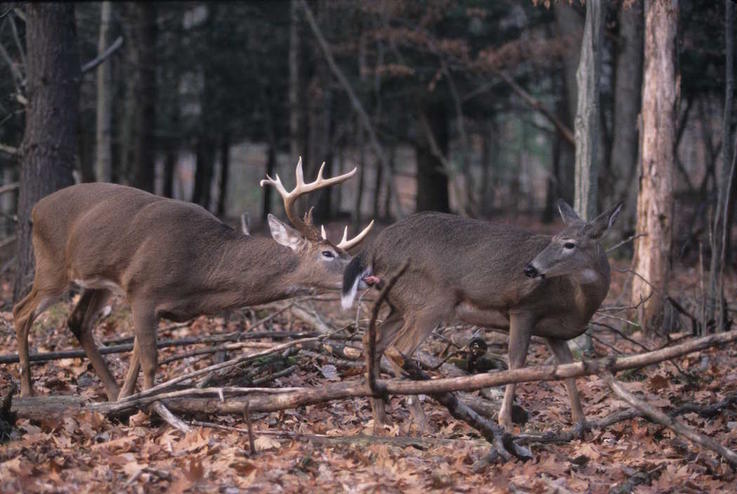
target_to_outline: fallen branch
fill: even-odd
[[[613,392],[618,397],[640,412],[649,419],[672,430],[677,434],[704,448],[710,449],[724,458],[730,465],[733,469],[737,469],[737,453],[723,446],[707,436],[698,432],[677,419],[673,418],[644,401],[638,398],[623,387],[621,383],[615,379],[611,372],[606,371],[599,374]]]
[[[157,401],[152,404],[151,409],[160,417],[171,426],[184,433],[190,432],[191,428],[184,422],[168,410],[166,406],[159,401]]]

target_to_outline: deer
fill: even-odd
[[[543,338],[557,361],[562,364],[572,362],[572,354],[566,342],[584,333],[590,319],[607,295],[610,283],[610,269],[605,250],[598,240],[615,221],[622,208],[621,202],[589,222],[582,220],[566,202],[558,201],[557,205],[565,227],[553,236],[543,235],[508,224],[498,224],[437,212],[415,213],[384,229],[346,266],[341,297],[344,309],[352,306],[358,290],[371,286],[380,288],[388,277],[407,268],[388,294],[389,313],[377,330],[373,368],[377,370],[382,356],[386,355],[392,371],[398,377],[402,377],[402,365],[439,324],[456,320],[475,325],[497,327],[502,315],[508,322],[508,360],[510,370],[524,367],[532,335]],[[585,429],[585,417],[574,378],[565,380],[575,431]],[[506,431],[511,431],[515,384],[507,384],[497,421]],[[381,398],[372,398],[374,425],[386,423],[384,402]],[[423,431],[427,427],[422,409],[415,398],[408,401],[413,418]],[[367,356],[369,341],[365,335],[364,344]]]
[[[106,183],[82,183],[59,190],[41,199],[32,210],[32,243],[36,266],[31,290],[13,309],[20,365],[21,396],[32,396],[28,338],[33,321],[75,285],[82,290],[66,324],[84,349],[111,402],[129,395],[134,391],[140,367],[143,375],[143,390],[153,387],[157,363],[156,329],[161,318],[182,322],[204,314],[211,314],[233,308],[262,304],[306,293],[312,290],[340,290],[344,270],[351,258],[347,251],[360,243],[372,229],[373,221],[356,236],[348,240],[346,226],[341,242],[333,243],[312,222],[312,208],[301,219],[296,210],[296,199],[309,193],[342,183],[355,175],[357,169],[328,179],[323,177],[324,162],[313,182],[305,183],[301,158],[296,166],[296,187],[288,192],[278,175],[260,181],[261,186],[273,186],[281,196],[290,226],[269,213],[268,220],[271,237],[253,236],[230,227],[201,206],[159,196],[128,186]],[[92,329],[100,312],[112,294],[123,295],[131,308],[135,336],[133,353],[122,390],[118,385],[95,344]]]

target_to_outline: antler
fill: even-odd
[[[302,163],[302,159],[300,156],[296,169],[296,183],[295,187],[291,192],[286,190],[278,174],[273,178],[267,175],[266,179],[261,180],[260,185],[272,185],[282,197],[287,217],[296,229],[310,238],[317,238],[317,232],[312,223],[310,211],[306,214],[304,220],[300,218],[295,209],[296,200],[301,196],[310,192],[344,182],[353,176],[357,171],[357,167],[347,173],[327,179],[323,177],[325,162],[323,162],[314,181],[309,183],[304,182]],[[355,245],[356,242],[349,245]]]
[[[348,228],[349,227],[345,226],[342,238],[340,242],[335,246],[343,250],[347,250],[353,247],[362,241],[366,237],[373,226],[375,220],[371,220],[371,222],[357,235],[350,239],[347,238],[348,232]],[[322,238],[327,240],[326,232],[324,227],[325,226],[321,225],[321,234]]]

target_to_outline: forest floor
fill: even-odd
[[[473,466],[489,452],[489,444],[471,427],[450,417],[446,409],[426,398],[423,402],[432,430],[420,435],[412,422],[404,397],[393,397],[387,408],[392,423],[375,434],[368,398],[349,399],[251,417],[257,452],[250,452],[245,417],[222,416],[205,419],[226,427],[196,426],[186,435],[161,422],[138,413],[128,422],[111,421],[96,413],[80,413],[37,420],[18,418],[10,440],[0,445],[0,492],[257,492],[413,492],[436,491],[475,492],[734,492],[735,473],[712,452],[702,450],[662,426],[638,418],[586,433],[585,438],[561,444],[531,444],[534,460],[487,466],[479,470]],[[619,374],[627,389],[666,411],[686,403],[710,404],[737,390],[737,349],[734,345],[690,354],[670,362]],[[331,381],[364,379],[362,360],[341,360],[318,352],[300,351],[291,355],[258,361],[239,369],[241,384],[262,378],[263,386],[319,386]],[[85,358],[69,358],[32,366],[35,389],[38,395],[74,395],[104,402],[104,390]],[[529,413],[529,421],[520,428],[528,432],[570,428],[569,402],[561,382],[540,382],[517,385],[517,402]],[[250,330],[253,322],[275,312],[276,304],[212,318],[201,317],[184,326],[161,322],[159,339],[172,339]],[[627,334],[631,341],[601,326],[594,330],[597,355],[634,354],[663,344],[665,340],[648,340],[613,313],[600,312],[597,317]],[[79,348],[64,322],[72,303],[71,299],[47,311],[33,327],[32,350],[42,352]],[[680,419],[732,450],[737,450],[737,405],[733,404],[711,417],[685,414]],[[577,380],[587,418],[596,419],[626,407],[596,375]],[[118,299],[96,329],[97,341],[108,341],[131,335],[130,311]],[[341,312],[334,297],[301,301],[331,327],[350,326],[351,316]],[[448,340],[462,348],[472,334],[469,328],[441,328],[422,348],[429,355],[439,355],[448,349]],[[159,367],[158,382],[213,363],[213,353],[175,360]],[[680,300],[687,309],[697,312],[698,288],[693,271],[677,272]],[[271,331],[315,331],[287,309],[259,329]],[[0,355],[17,352],[11,313],[0,312]],[[0,396],[18,379],[16,364],[0,364]],[[105,357],[120,382],[126,370],[129,352]],[[625,274],[615,270],[613,288],[604,306],[621,306],[621,287]],[[551,356],[544,345],[532,344],[527,365],[543,364]],[[484,333],[493,353],[505,354],[504,338],[494,333]],[[160,349],[159,361],[206,345]],[[501,388],[484,393],[492,402],[502,394]],[[275,340],[266,337],[252,340],[266,347]],[[359,334],[351,342],[360,348]],[[679,329],[685,334],[691,330],[685,325]],[[284,376],[272,378],[280,370]]]

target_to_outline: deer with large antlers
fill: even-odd
[[[375,369],[385,351],[394,372],[401,376],[403,359],[410,357],[438,324],[456,319],[479,326],[497,326],[502,316],[508,320],[509,336],[508,358],[510,370],[524,366],[531,335],[544,338],[558,362],[567,364],[573,360],[566,341],[583,334],[589,320],[605,298],[610,284],[610,270],[605,251],[598,240],[613,223],[621,209],[621,203],[590,222],[583,221],[564,201],[557,204],[566,227],[554,236],[541,235],[506,224],[497,224],[440,213],[419,213],[406,218],[381,231],[371,244],[351,261],[345,272],[342,298],[344,307],[350,307],[358,289],[371,284],[379,286],[408,262],[408,269],[397,281],[387,297],[391,310],[377,333]],[[585,420],[574,378],[565,382],[571,405],[574,424],[581,427]],[[511,430],[515,384],[508,384],[499,416],[499,424]],[[384,401],[376,399],[372,401],[375,423],[385,422]],[[410,403],[412,414],[422,429],[426,427],[423,411],[414,398]]]
[[[315,182],[304,183],[301,158],[296,169],[296,187],[289,193],[278,177],[264,179],[260,184],[274,186],[282,197],[291,227],[269,214],[268,220],[272,238],[249,236],[226,225],[202,207],[189,203],[161,197],[127,186],[103,183],[78,184],[58,191],[40,200],[32,211],[33,232],[32,240],[36,263],[32,291],[13,308],[19,350],[21,395],[32,395],[28,347],[29,332],[34,320],[74,284],[82,288],[81,295],[68,320],[68,326],[79,341],[104,385],[109,401],[130,395],[134,390],[140,366],[143,371],[143,389],[153,387],[157,364],[156,327],[160,317],[182,322],[202,314],[210,314],[230,308],[261,304],[297,295],[312,288],[339,290],[344,268],[350,260],[347,250],[356,245],[366,236],[373,222],[353,239],[346,239],[347,227],[341,242],[333,245],[312,223],[310,213],[301,219],[295,209],[295,200],[307,193],[344,182],[355,174],[356,170],[328,179],[323,178],[324,163]],[[113,292],[124,295],[131,307],[135,334],[134,351],[122,392],[97,348],[92,333],[93,323]]]

